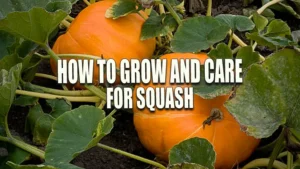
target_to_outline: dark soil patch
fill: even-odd
[[[154,156],[144,149],[139,140],[133,125],[133,116],[129,113],[119,111],[115,116],[116,120],[114,128],[111,134],[102,139],[101,143],[147,158],[154,159]],[[83,153],[73,160],[73,163],[78,166],[89,169],[138,169],[151,168],[153,167],[138,161],[110,152],[99,148],[93,148]],[[28,108],[19,107],[13,106],[9,115],[9,125],[15,135],[21,136],[26,142],[30,143],[31,137],[29,134],[24,133],[25,122],[28,111]],[[216,15],[223,13],[236,14],[242,14],[243,0],[219,0],[214,2],[212,13]],[[50,87],[59,87],[55,82],[43,79],[36,79],[34,83]],[[71,16],[75,17],[86,5],[80,0],[74,7]],[[39,72],[51,74],[51,69],[48,61],[43,61],[40,67]],[[288,23],[292,25],[292,30],[300,29],[299,21],[294,19],[290,19],[290,17],[286,17]],[[59,30],[58,36],[66,31],[64,30]],[[40,161],[35,160],[28,163],[36,163]],[[245,36],[241,36],[242,40],[246,40]],[[80,106],[77,104],[72,106],[75,107]]]

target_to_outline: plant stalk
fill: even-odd
[[[60,59],[48,45],[44,45],[41,47],[43,47],[50,56],[50,57],[56,61],[58,61]]]
[[[167,2],[162,2],[165,7],[167,8],[170,13],[174,18],[178,24],[179,25],[183,24],[182,23],[182,21],[179,16],[173,8],[168,1],[168,0],[165,1]]]
[[[36,73],[35,76],[38,77],[44,78],[52,80],[57,81],[57,77],[51,75],[40,73]]]
[[[34,85],[34,87],[42,90],[46,93],[58,95],[67,96],[94,96],[94,94],[88,90],[80,90],[70,91],[55,89],[45,87],[37,85],[32,84],[33,87]]]
[[[257,10],[257,13],[260,14],[269,7],[283,1],[284,0],[274,0],[270,1]]]
[[[97,146],[106,150],[114,152],[125,156],[142,162],[152,165],[161,169],[167,169],[166,167],[161,164],[151,160],[135,155],[118,149],[105,145],[104,145],[100,143],[98,143]]]
[[[262,158],[260,159],[256,159],[252,161],[245,165],[242,169],[250,169],[260,167],[264,167],[268,166],[270,159],[266,158]],[[287,165],[279,161],[275,160],[273,164],[273,168],[278,169],[286,169],[287,167]]]
[[[40,93],[28,91],[22,90],[16,90],[16,94],[29,96],[41,98],[46,99],[65,99],[71,102],[88,102],[95,103],[100,101],[99,97],[93,96],[87,97],[89,96],[83,97],[75,96],[77,97],[71,96],[54,95],[52,94]]]
[[[106,101],[106,93],[104,92],[100,89],[92,85],[85,85],[86,88],[97,96],[102,100]]]
[[[284,143],[284,130],[282,130],[277,140],[274,148],[271,154],[268,164],[267,169],[272,169],[273,166],[274,168],[274,164],[273,164],[276,158],[277,158],[281,151]]]
[[[84,3],[89,6],[90,5],[92,4],[87,0],[83,0]]]
[[[39,149],[38,148],[24,142],[16,139],[12,137],[11,138],[7,137],[0,136],[0,141],[6,142],[14,145],[26,151],[39,157],[43,159],[45,158],[45,152]]]
[[[208,3],[206,16],[211,16],[212,14],[212,0],[208,0]]]
[[[293,156],[291,152],[288,152],[287,155],[287,169],[293,169]]]
[[[230,38],[228,43],[228,47],[231,48],[233,40],[233,36],[234,32],[232,30],[231,33]]]

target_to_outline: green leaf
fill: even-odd
[[[69,101],[62,99],[55,99],[53,100],[46,100],[47,103],[51,108],[52,109],[50,113],[54,118],[58,118],[61,115],[67,111],[70,111],[72,109],[72,105]]]
[[[298,130],[300,130],[300,103],[300,80],[299,82],[300,76],[300,53],[294,50],[288,49],[284,49],[268,57],[262,65],[256,64],[252,65],[249,69],[242,85],[237,89],[236,96],[227,103],[225,105],[231,114],[233,114],[240,124],[244,126],[244,130],[252,136],[259,138],[263,138],[271,136],[278,128],[281,125]]]
[[[8,49],[12,46],[13,46],[16,41],[16,38],[12,35],[6,32],[2,31],[0,31],[0,40],[1,38],[0,45],[0,60],[4,58],[4,56],[6,56],[10,54]]]
[[[225,38],[227,34],[230,29],[231,28],[227,26],[218,22],[219,21],[212,17],[195,17],[183,21],[182,24],[178,28],[171,42],[171,48],[173,52],[199,52],[199,51],[208,49],[210,46],[225,39]]]
[[[167,169],[209,169],[206,167],[204,167],[198,164],[190,163],[183,163],[181,164],[175,164],[168,167]]]
[[[7,55],[3,57],[0,61],[0,68],[6,70],[8,70],[15,65],[23,61],[22,60],[22,59],[19,58],[17,54],[10,54],[12,55]]]
[[[67,164],[80,153],[94,146],[98,143],[100,139],[110,132],[113,126],[113,122],[114,120],[111,116],[105,117],[105,112],[93,106],[82,106],[78,108],[71,111],[66,112],[60,116],[56,119],[53,125],[53,130],[50,135],[46,149],[45,159],[47,163],[57,167],[59,167],[63,164]]]
[[[0,157],[4,159],[1,159],[0,164],[0,168],[3,169],[10,169],[10,168],[6,163],[7,161],[11,161],[17,164],[19,164],[23,162],[29,158],[31,154],[26,151],[11,144],[1,143],[5,145],[0,145],[0,147],[5,147],[8,153],[9,154],[5,157],[2,156]],[[3,155],[2,153],[1,155]]]
[[[127,15],[132,13],[136,13],[141,9],[139,5],[139,7],[138,9],[136,8],[138,5],[135,0],[119,0],[113,4],[113,6],[108,9],[105,14],[105,17],[108,18],[119,19],[117,18],[123,17]]]
[[[231,50],[225,43],[222,43],[218,44],[216,48],[211,50],[208,54],[209,57],[214,60],[219,59],[233,59],[233,55]]]
[[[19,165],[12,162],[8,162],[8,164],[11,168],[12,169],[59,169],[54,167],[53,166],[45,165]]]
[[[199,164],[210,169],[214,169],[214,165],[216,158],[216,154],[211,144],[208,140],[201,138],[193,138],[186,140],[173,147],[170,151],[169,158],[169,162],[171,165],[181,163],[192,163]]]
[[[194,92],[195,94],[200,96],[203,98],[207,99],[211,99],[221,95],[225,95],[229,94],[232,90],[233,85],[231,84],[216,84],[218,83],[209,84],[205,82],[204,66],[201,66],[201,71],[200,69],[201,77],[200,75],[201,81],[199,84],[193,84]],[[233,57],[231,49],[224,43],[219,43],[216,48],[210,51],[210,52],[208,55],[210,58],[214,60],[219,59],[233,59]]]
[[[238,15],[226,14],[221,14],[215,17],[219,22],[220,22],[229,26],[233,31],[237,30],[241,32],[252,30],[254,29],[255,25],[252,21],[252,20],[245,16]]]
[[[261,15],[256,12],[253,14],[253,20],[258,31],[260,31],[264,30],[266,26],[267,26],[269,21],[268,20],[268,19]]]
[[[148,18],[144,23],[142,27],[141,36],[141,40],[144,40],[149,39],[155,37],[164,36],[171,32],[176,28],[177,24],[175,20],[172,16],[172,18],[170,18],[170,15],[167,15],[164,14],[160,15],[153,15]],[[175,23],[173,22],[175,21]]]
[[[4,127],[8,124],[7,123],[6,119],[11,106],[13,102],[15,96],[15,92],[17,88],[19,83],[22,66],[22,64],[17,64],[16,66],[12,67],[9,71],[9,72],[5,70],[4,69],[0,70],[0,101],[1,99],[0,106],[0,127]]]
[[[41,8],[33,8],[28,11],[24,12],[16,12],[8,14],[6,18],[0,20],[0,30],[4,30],[13,34],[17,36],[34,42],[38,44],[42,45],[46,44],[48,37],[50,34],[60,23],[68,14],[65,11],[59,10],[53,13],[48,13],[45,9]]]
[[[267,28],[267,31],[265,35],[269,37],[271,36],[275,37],[276,36],[283,36],[283,37],[287,35],[291,35],[291,30],[289,26],[288,27],[287,23],[281,20],[276,20],[278,19],[271,21]]]
[[[251,65],[255,63],[261,62],[260,61],[260,56],[258,52],[253,51],[252,47],[251,46],[247,46],[242,48],[241,48],[237,54],[236,59],[242,59],[242,68],[245,69],[246,69]]]
[[[256,41],[259,45],[266,46],[272,49],[275,49],[279,47],[284,47],[294,45],[294,42],[284,37],[279,36],[275,37],[267,37],[256,32],[252,32],[254,33],[247,33],[246,36],[248,39]]]

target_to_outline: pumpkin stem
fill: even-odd
[[[219,109],[215,108],[214,107],[211,111],[210,115],[203,123],[203,129],[205,129],[205,125],[211,125],[211,122],[214,120],[219,121],[223,119],[223,114]]]

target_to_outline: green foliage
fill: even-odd
[[[107,18],[118,19],[119,17],[123,17],[129,14],[134,13],[138,13],[141,9],[141,7],[136,1],[132,0],[117,0],[119,1],[115,2],[113,6],[106,11],[105,17]],[[140,6],[139,7],[137,10],[136,6]]]
[[[102,138],[110,132],[113,126],[114,119],[111,116],[105,117],[105,112],[93,106],[81,106],[81,107],[65,113],[56,119],[53,125],[53,131],[50,135],[46,149],[46,153],[45,157],[46,163],[50,164],[57,167],[62,167],[61,165],[67,164],[80,153],[95,146],[99,141]]]
[[[208,49],[210,46],[225,39],[225,38],[227,34],[230,29],[231,28],[226,25],[222,24],[216,19],[212,17],[195,17],[183,21],[182,25],[179,26],[171,42],[171,48],[173,52],[199,52],[199,51]]]
[[[208,140],[200,138],[192,138],[187,140],[186,140],[173,147],[170,151],[169,157],[169,161],[170,165],[186,163],[192,163],[201,165],[203,169],[204,168],[213,169],[216,158],[216,155],[212,145],[211,144]],[[197,169],[198,167],[202,168],[199,166],[193,166]]]
[[[241,125],[245,126],[245,131],[256,138],[263,138],[268,137],[274,133],[278,127],[282,125],[299,130],[300,130],[299,115],[299,110],[300,75],[300,67],[298,66],[300,63],[300,55],[297,51],[289,49],[285,49],[275,53],[268,57],[262,65],[256,64],[251,66],[248,71],[243,84],[237,89],[236,96],[225,105],[228,109],[235,117]]]

